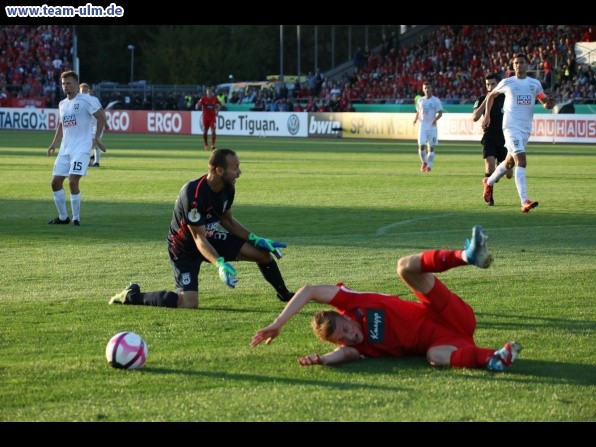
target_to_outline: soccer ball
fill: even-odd
[[[113,336],[109,341],[106,347],[106,358],[108,362],[112,367],[120,369],[139,369],[145,364],[148,354],[147,344],[141,336],[133,332],[128,331],[124,331]]]

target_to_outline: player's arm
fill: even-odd
[[[419,117],[418,110],[416,110],[415,117],[413,123],[414,124],[418,123],[417,122]]]
[[[267,344],[270,344],[274,338],[278,336],[284,324],[288,321],[304,307],[308,302],[313,301],[323,304],[329,304],[339,290],[339,287],[334,285],[305,285],[298,290],[271,325],[258,330],[253,337],[250,346],[255,347],[263,341]]]
[[[537,98],[542,105],[545,109],[551,109],[556,105],[555,100],[553,97],[549,97],[543,92],[539,94],[538,93]]]
[[[47,150],[47,155],[50,156],[54,151],[58,142],[62,140],[63,136],[63,134],[62,121],[60,120],[53,139],[48,149]]]
[[[101,149],[105,149],[105,146],[101,140],[101,136],[104,128],[106,124],[106,118],[105,114],[101,108],[92,114],[97,120],[96,132],[94,140],[96,145]]]
[[[197,248],[203,257],[213,264],[216,265],[218,257],[220,257],[218,253],[212,245],[207,239],[206,234],[205,225],[201,225],[197,226],[187,225],[187,227],[191,234]]]
[[[333,365],[355,360],[361,358],[360,353],[354,348],[350,346],[343,346],[335,349],[335,350],[320,356],[317,354],[307,355],[299,358],[298,362],[303,366],[310,366],[319,364],[322,365]]]
[[[103,116],[105,121],[105,125],[104,130],[110,130],[108,123],[107,116],[104,109],[102,107],[100,110]]]
[[[205,227],[204,225],[196,226],[187,225],[197,248],[204,258],[217,267],[218,271],[219,277],[227,286],[234,288],[238,282],[238,278],[236,270],[230,262],[226,262],[224,257],[219,255],[219,254],[208,240],[207,240]]]
[[[432,124],[435,125],[436,125],[438,120],[442,117],[444,111],[440,110],[436,113],[435,119],[434,119]]]
[[[477,122],[482,116],[484,114],[486,102],[486,95],[485,97],[480,105],[476,105],[479,102],[476,102],[475,106],[472,113],[472,118],[474,122]]]
[[[233,215],[231,207],[224,212],[220,221],[220,225],[226,229],[230,233],[248,242],[249,238],[250,231],[246,228],[238,221],[237,221]]]
[[[494,88],[492,91],[488,93],[485,99],[485,103],[484,118],[482,123],[482,127],[485,128],[489,126],[490,124],[490,111],[491,111],[494,100],[500,93],[495,91]]]
[[[261,250],[267,251],[275,255],[277,259],[281,259],[283,255],[280,249],[288,246],[284,243],[258,236],[246,228],[234,218],[231,209],[229,209],[224,212],[220,224],[231,233],[241,238],[254,247]]]

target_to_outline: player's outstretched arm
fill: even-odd
[[[334,285],[305,285],[298,290],[290,301],[286,305],[282,311],[272,324],[264,328],[258,330],[253,337],[250,346],[255,347],[264,341],[269,345],[279,334],[283,325],[302,309],[309,301],[313,301],[324,304],[328,304],[338,292],[339,287]]]
[[[310,366],[319,364],[322,365],[333,365],[355,360],[361,357],[360,353],[354,348],[349,346],[337,347],[334,351],[333,351],[320,356],[317,354],[306,355],[298,359],[299,364],[303,366]]]

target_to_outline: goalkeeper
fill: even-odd
[[[235,183],[241,173],[239,158],[232,149],[216,149],[210,154],[208,174],[188,182],[181,188],[175,203],[168,236],[168,251],[173,272],[176,291],[158,291],[141,293],[139,284],[132,283],[110,299],[109,303],[132,304],[169,307],[191,308],[195,309],[199,307],[199,274],[202,263],[207,262],[213,265],[209,273],[218,275],[221,281],[231,288],[236,287],[239,278],[233,261],[250,261],[256,263],[265,279],[273,286],[279,299],[284,302],[289,301],[293,296],[286,286],[274,256],[279,260],[282,256],[281,248],[285,248],[286,244],[255,235],[234,218],[232,210],[235,194]]]

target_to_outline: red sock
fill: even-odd
[[[490,358],[491,358],[495,351],[494,349],[482,348],[475,346],[466,346],[455,350],[457,351],[452,352],[450,359],[450,366],[456,368],[482,368],[486,367]]]
[[[467,265],[467,262],[463,260],[462,256],[463,250],[429,250],[422,253],[421,258],[421,269],[425,272],[437,273],[446,271],[452,268],[460,266]]]

